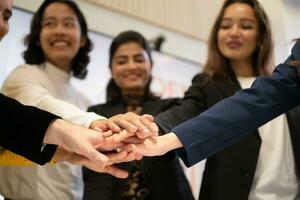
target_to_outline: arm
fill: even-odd
[[[47,145],[41,153],[43,143],[43,139],[47,129],[49,125],[53,120],[59,118],[52,114],[38,109],[33,107],[23,105],[12,99],[0,94],[1,115],[0,120],[0,146],[10,150],[31,160],[36,163],[43,164],[49,161],[55,153],[56,147],[55,145]]]
[[[172,131],[176,134],[170,133],[162,136],[147,140],[142,144],[137,146],[137,151],[145,155],[153,156],[154,155],[159,155],[182,146],[184,147],[175,151],[181,157],[188,167],[206,158],[220,150],[225,148],[239,139],[251,133],[260,126],[279,115],[291,109],[300,103],[300,80],[297,69],[286,64],[282,64],[278,66],[270,77],[263,77],[257,78],[253,85],[250,89],[241,90],[231,97],[220,102],[198,116],[176,127]],[[300,45],[298,42],[293,49],[292,54],[288,60],[300,60]],[[162,139],[168,137],[168,140]]]
[[[164,133],[170,132],[171,129],[177,125],[191,118],[196,116],[200,113],[207,109],[204,102],[203,86],[207,80],[208,76],[209,75],[203,74],[199,74],[194,77],[192,81],[192,84],[189,88],[185,94],[184,98],[180,100],[179,104],[170,108],[163,112],[158,114],[155,118],[155,121],[159,126]]]
[[[172,130],[183,144],[184,148],[177,151],[178,155],[183,159],[186,165],[190,166],[206,158],[220,150],[225,148],[239,139],[252,132],[260,126],[297,105],[300,101],[300,81],[296,69],[285,64],[281,64],[276,69],[271,77],[261,77],[256,80],[251,88],[239,91],[233,96],[220,102],[205,112],[194,118],[176,127]]]

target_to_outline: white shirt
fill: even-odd
[[[89,127],[92,121],[104,118],[93,113],[85,112],[89,104],[86,98],[80,93],[74,89],[70,83],[71,75],[49,63],[45,63],[39,66],[31,65],[23,65],[18,67],[8,76],[3,85],[2,92],[8,96],[16,99],[22,103],[28,105],[32,105],[60,116],[64,119],[77,124]],[[83,189],[82,175],[80,166],[76,166],[63,162],[55,165],[49,164],[42,166],[37,165],[21,167],[0,167],[0,193],[9,198],[16,200],[26,199],[39,200],[65,200],[82,199]]]
[[[287,119],[285,114],[282,114],[259,128],[259,134],[262,141],[256,170],[253,182],[249,196],[249,200],[292,200],[299,199],[299,181],[298,181],[295,169],[295,164],[291,142],[290,134]],[[242,88],[250,88],[255,78],[250,77],[238,77],[238,80]]]

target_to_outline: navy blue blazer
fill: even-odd
[[[49,161],[50,161],[56,150],[56,145],[46,145],[46,146],[41,153],[44,136],[50,123],[55,119],[60,117],[55,115],[37,108],[29,106],[25,106],[21,104],[15,100],[0,94],[0,148],[2,147],[25,157],[30,160],[39,164],[44,164]],[[1,148],[0,150],[0,156],[1,154]]]
[[[186,165],[190,166],[198,162],[223,149],[251,133],[260,126],[281,114],[286,112],[300,103],[300,79],[296,68],[288,65],[287,62],[293,60],[300,60],[300,44],[299,42],[292,48],[292,54],[285,63],[278,65],[271,76],[257,78],[253,85],[250,89],[241,90],[237,92],[233,96],[218,103],[206,111],[195,117],[175,127],[171,131],[175,133],[182,143],[184,147],[175,151],[183,160]]]

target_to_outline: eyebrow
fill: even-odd
[[[57,17],[51,16],[47,16],[49,17],[44,17],[42,20],[42,21],[47,20],[57,19],[55,18]],[[67,16],[62,18],[65,20],[70,20],[74,21],[77,20],[73,17]]]
[[[255,20],[248,18],[242,18],[238,20],[243,21],[248,21],[254,23],[255,23]],[[224,18],[220,21],[232,21],[232,18],[230,18],[226,17],[228,18]]]

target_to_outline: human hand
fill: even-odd
[[[65,160],[70,162],[74,164],[81,164],[95,171],[108,173],[120,178],[125,178],[129,174],[125,171],[117,168],[111,164],[124,161],[129,161],[141,158],[141,155],[129,149],[127,152],[121,151],[116,153],[112,153],[105,155],[101,153],[97,150],[98,147],[105,143],[102,132],[98,132],[93,130],[84,128],[59,119],[53,121],[48,129],[44,138],[44,143],[51,144],[55,144],[61,146],[56,153],[55,158],[58,161]],[[107,144],[107,147],[111,146]]]
[[[134,151],[144,156],[158,156],[163,155],[169,151],[182,147],[183,145],[174,133],[170,133],[160,136],[150,137],[146,139],[141,143],[139,143],[135,144],[135,147]],[[128,144],[127,146],[123,146],[118,148],[119,153],[120,152],[129,150],[130,146]]]
[[[119,114],[112,117],[106,120],[97,120],[92,123],[90,127],[92,129],[105,131],[109,129],[118,134],[114,134],[114,141],[121,141],[129,137],[135,136],[140,139],[145,139],[145,138],[158,135],[158,129],[157,125],[153,122],[154,118],[150,115],[147,114],[140,116],[130,112],[129,112],[125,114]],[[126,130],[126,132],[121,131],[121,129]]]

